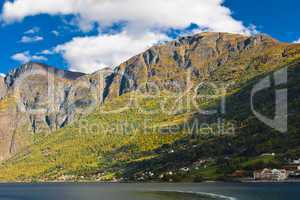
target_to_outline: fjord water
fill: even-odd
[[[300,183],[267,183],[238,184],[228,183],[182,184],[60,184],[54,183],[56,184],[0,184],[0,200],[83,200],[214,200],[212,199],[221,200],[292,200],[300,199]]]

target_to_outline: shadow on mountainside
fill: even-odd
[[[251,110],[250,100],[252,87],[261,80],[268,75],[272,76],[274,72],[254,78],[245,85],[237,92],[226,99],[226,115],[216,115],[208,117],[200,114],[195,114],[190,121],[191,125],[196,120],[200,122],[204,120],[209,123],[213,123],[220,117],[226,121],[234,121],[236,124],[235,135],[223,135],[219,136],[203,135],[189,135],[182,139],[170,145],[164,145],[153,152],[158,156],[152,159],[125,164],[125,169],[122,173],[122,177],[126,177],[129,180],[135,180],[140,176],[146,172],[151,172],[157,175],[173,171],[177,171],[181,168],[190,166],[199,160],[211,158],[215,159],[218,166],[224,169],[224,165],[228,165],[224,173],[231,173],[240,168],[242,162],[242,158],[250,158],[258,156],[264,153],[269,153],[273,152],[280,157],[288,156],[295,153],[300,155],[300,126],[299,122],[300,116],[300,60],[288,65],[288,83],[279,87],[282,88],[288,88],[288,133],[281,133],[269,127],[255,117]],[[256,94],[254,100],[254,106],[256,110],[270,118],[274,118],[275,106],[275,91],[278,87],[273,86]],[[275,165],[281,163],[271,163]]]

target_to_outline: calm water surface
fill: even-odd
[[[205,183],[201,184],[0,184],[0,200],[215,200],[284,200],[300,200],[300,183],[287,184],[289,183],[267,184],[261,183],[249,184],[215,183]]]

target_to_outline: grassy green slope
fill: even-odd
[[[120,105],[130,99],[130,95],[125,95],[106,105],[98,111],[83,119],[45,138],[36,138],[35,144],[25,149],[22,153],[11,159],[6,163],[2,167],[0,180],[31,180],[36,179],[51,180],[55,180],[64,175],[76,175],[76,178],[83,176],[90,178],[94,175],[101,174],[97,178],[109,176],[112,173],[117,173],[111,167],[117,165],[120,167],[134,161],[153,158],[158,155],[152,151],[160,147],[161,145],[171,143],[183,137],[184,133],[179,133],[161,135],[158,131],[160,125],[164,126],[166,122],[173,123],[172,120],[176,123],[182,123],[186,116],[173,116],[165,115],[160,112],[149,113],[146,110],[154,111],[159,109],[155,99],[150,99],[146,100],[137,96],[139,106],[116,112],[116,105],[121,108],[126,108]],[[114,108],[115,112],[107,112]],[[140,112],[142,107],[145,112]]]

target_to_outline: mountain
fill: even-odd
[[[190,72],[192,81],[199,82],[202,80],[215,80],[219,78],[224,81],[225,75],[227,80],[234,79],[234,75],[245,72],[245,66],[240,66],[257,57],[257,53],[261,51],[263,52],[279,44],[277,41],[267,36],[259,35],[253,37],[249,37],[224,33],[204,33],[181,38],[177,40],[163,45],[152,47],[145,52],[134,57],[125,62],[116,68],[107,87],[111,90],[105,96],[112,97],[117,96],[137,89],[142,84],[146,82],[153,82],[159,86],[169,89],[176,85],[177,89],[182,89],[186,87],[186,74]],[[232,66],[236,60],[242,61],[240,65]],[[231,73],[229,74],[220,74],[222,73]],[[223,68],[228,67],[228,69]]]
[[[6,88],[5,81],[4,77],[0,76],[0,99],[2,99],[6,94]]]
[[[191,180],[207,179],[212,180],[227,177],[236,170],[251,170],[263,162],[262,166],[271,166],[283,164],[287,158],[291,159],[300,155],[300,144],[298,119],[300,50],[300,45],[282,43],[266,35],[247,36],[225,33],[202,33],[191,36],[183,37],[171,42],[154,46],[111,70],[105,69],[88,75],[60,70],[38,63],[29,63],[9,73],[2,81],[3,98],[0,102],[0,134],[3,139],[0,143],[0,151],[3,162],[0,172],[1,180],[17,181],[84,180]],[[288,132],[284,134],[266,125],[254,115],[250,102],[252,89],[265,77],[271,76],[282,69],[287,69],[289,76],[287,84],[289,90],[288,97]],[[279,88],[273,86],[257,94],[255,108],[271,118],[274,111],[274,91]],[[277,158],[260,158],[261,153],[277,152]],[[211,115],[200,110],[216,110]]]
[[[1,109],[0,120],[3,125],[0,129],[1,136],[4,140],[1,140],[0,151],[1,159],[3,160],[18,152],[24,147],[32,143],[32,135],[41,134],[48,134],[56,130],[65,126],[70,122],[81,115],[85,115],[85,108],[98,103],[98,99],[92,98],[92,95],[98,90],[97,81],[98,76],[86,75],[81,73],[59,70],[49,66],[38,63],[28,63],[15,70],[8,73],[4,79],[1,79],[1,93],[2,99],[0,103]]]

